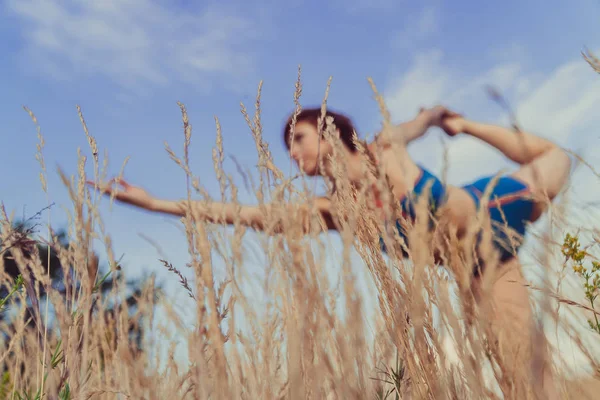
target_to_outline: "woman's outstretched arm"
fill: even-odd
[[[113,179],[109,184],[100,186],[100,190],[105,194],[114,196],[117,201],[150,211],[181,217],[185,217],[190,209],[193,215],[204,221],[217,224],[230,225],[240,224],[257,230],[269,233],[280,233],[284,227],[284,219],[296,213],[304,233],[316,230],[332,230],[336,228],[331,217],[330,202],[327,198],[315,198],[315,205],[317,213],[320,219],[318,228],[311,225],[311,210],[308,204],[297,205],[285,203],[279,204],[266,204],[262,206],[252,206],[229,203],[180,200],[165,200],[155,198],[142,189],[131,185],[121,179]],[[115,190],[112,185],[116,184],[121,187]],[[91,186],[95,185],[91,182],[87,183]]]
[[[183,217],[187,214],[187,210],[191,209],[192,214],[204,221],[211,223],[227,225],[234,225],[238,223],[256,230],[271,233],[281,233],[284,227],[284,220],[297,213],[298,222],[303,228],[303,233],[310,233],[311,229],[311,214],[309,205],[279,204],[266,204],[262,206],[254,206],[217,202],[190,201],[188,207],[188,200],[181,200],[177,201],[156,199],[152,204],[150,211],[168,214]],[[317,214],[320,218],[318,230],[336,230],[330,215],[329,200],[318,198],[316,202]]]
[[[237,205],[232,203],[210,202],[202,202],[191,200],[188,207],[188,200],[173,200],[153,199],[148,208],[149,211],[171,215],[179,217],[186,217],[188,208],[201,219],[207,222],[219,224],[234,225],[238,219],[240,224],[260,230],[264,230],[265,226],[263,212],[257,206]]]

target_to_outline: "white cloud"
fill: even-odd
[[[559,66],[546,75],[525,69],[521,63],[513,61],[495,65],[472,77],[465,76],[458,67],[449,67],[440,50],[429,50],[416,55],[412,64],[407,71],[390,83],[385,91],[387,104],[395,120],[400,121],[412,118],[420,106],[432,106],[436,104],[445,104],[473,119],[506,124],[506,113],[488,97],[485,88],[490,85],[498,89],[508,98],[521,126],[568,147],[572,145],[578,148],[588,147],[589,143],[600,136],[594,133],[600,125],[600,115],[596,110],[600,109],[600,77],[581,59],[576,59]],[[472,138],[462,137],[449,140],[449,178],[451,182],[461,183],[484,174],[494,173],[500,168],[511,166],[496,150]],[[440,161],[443,148],[437,134],[428,136],[413,145],[415,158],[436,170],[442,167],[441,161],[432,162],[431,158]]]
[[[149,0],[119,0],[82,2],[74,0],[58,2],[47,0],[8,0],[7,8],[20,19],[25,42],[24,54],[29,64],[33,63],[57,79],[68,79],[74,77],[104,75],[124,86],[155,84],[166,84],[176,81],[208,86],[215,78],[224,80],[240,77],[243,73],[252,69],[254,61],[251,51],[246,46],[259,35],[256,27],[247,17],[216,7],[205,9],[200,12],[181,10]]]
[[[427,6],[419,11],[418,13],[408,16],[405,20],[404,29],[393,36],[392,41],[392,47],[404,49],[410,48],[416,45],[420,42],[429,38],[439,31],[440,17],[440,12],[438,8],[433,6]]]
[[[503,88],[503,92],[513,92],[519,101],[511,105],[516,114],[518,123],[523,129],[531,131],[575,151],[584,150],[598,144],[597,128],[600,124],[600,115],[597,111],[600,107],[600,78],[581,60],[574,60],[558,67],[544,78],[537,87],[533,87],[527,73],[521,71]],[[491,173],[499,168],[511,165],[496,150],[492,149],[476,140],[459,140],[450,149],[451,158],[456,161],[467,160],[459,165],[463,166],[454,172],[459,176],[473,174],[472,166],[477,165],[476,173]],[[472,111],[468,113],[478,120],[479,106],[475,103],[467,108]],[[507,117],[504,113],[499,119],[490,121],[507,125]],[[523,87],[530,89],[523,94]],[[492,103],[488,102],[484,107],[490,107]]]
[[[520,64],[515,62],[501,64],[481,73],[473,78],[464,76],[459,69],[448,66],[444,59],[444,53],[436,48],[418,53],[414,57],[413,63],[405,73],[391,81],[386,90],[386,102],[395,119],[402,120],[413,117],[420,106],[430,106],[441,103],[445,104],[459,111],[467,113],[477,106],[476,112],[482,111],[483,107],[477,107],[483,101],[487,101],[491,105],[485,90],[487,86],[491,85],[503,92],[511,90],[517,85],[522,86],[527,83],[526,78],[520,76],[521,70]]]
[[[452,72],[442,66],[443,53],[438,50],[432,50],[416,54],[413,63],[409,70],[401,76],[391,82],[389,89],[384,92],[389,94],[386,97],[386,102],[393,116],[401,120],[413,117],[420,106],[439,102],[445,95],[451,91],[452,83]]]
[[[520,123],[526,127],[530,127],[553,139],[565,145],[570,136],[576,132],[596,132],[600,121],[600,78],[583,59],[578,59],[558,67],[550,76],[521,103],[516,107]]]

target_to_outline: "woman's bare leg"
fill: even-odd
[[[518,259],[512,259],[489,273],[495,273],[490,289],[486,292],[482,292],[481,281],[477,280],[474,284],[475,298],[478,303],[481,312],[489,318],[490,331],[496,337],[492,338],[497,341],[497,348],[509,376],[521,376],[528,375],[537,390],[537,395],[545,399],[558,399],[550,364],[549,354],[544,335],[539,335],[535,326],[528,288]]]
[[[518,259],[513,259],[493,271],[496,275],[491,291],[481,299],[491,300],[493,310],[495,329],[508,354],[516,355],[517,364],[529,366],[532,359],[540,359],[541,363],[536,368],[533,378],[543,382],[542,393],[543,397],[549,399],[559,398],[552,374],[551,361],[544,334],[540,332],[534,322],[529,300],[529,295]],[[547,210],[549,204],[559,194],[566,184],[570,174],[571,159],[565,151],[552,142],[527,132],[518,132],[497,126],[478,123],[464,120],[462,128],[464,132],[478,138],[495,147],[511,160],[518,163],[521,167],[511,175],[526,184],[531,190],[535,200],[534,210],[530,218],[534,222]]]
[[[515,258],[500,266],[487,272],[495,275],[489,292],[483,294],[480,281],[474,281],[473,289],[477,299],[483,309],[491,312],[493,331],[497,336],[502,354],[506,356],[510,365],[533,368],[532,362],[534,358],[542,360],[541,366],[536,367],[533,377],[544,382],[543,389],[543,398],[553,399],[558,397],[554,384],[544,335],[540,333],[534,323],[528,292],[518,259]],[[535,222],[546,210],[550,202],[559,194],[566,184],[570,174],[571,160],[568,154],[558,146],[550,141],[527,132],[517,132],[503,127],[466,120],[461,117],[451,116],[441,121],[441,127],[451,136],[463,132],[484,141],[502,152],[507,157],[521,166],[512,176],[526,184],[531,190],[535,200],[535,207],[530,219]]]

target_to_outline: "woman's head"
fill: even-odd
[[[318,125],[321,114],[321,108],[308,108],[302,110],[296,117],[296,122],[292,132],[292,126],[293,113],[288,119],[284,127],[283,134],[285,143],[290,153],[290,156],[294,159],[307,175],[313,176],[318,174],[319,166],[319,157],[324,159],[333,152],[332,145],[318,132]],[[335,125],[336,133],[341,141],[350,152],[354,153],[358,150],[354,140],[355,128],[350,118],[342,114],[333,111],[327,110],[325,116],[333,118],[333,125]],[[325,123],[323,123],[323,130],[326,129]]]

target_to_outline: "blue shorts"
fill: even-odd
[[[527,224],[531,219],[534,208],[534,202],[531,195],[531,191],[527,184],[511,176],[502,176],[497,179],[489,195],[487,207],[493,232],[493,243],[500,253],[500,261],[504,262],[517,255],[518,250],[521,247]],[[494,175],[480,179],[463,187],[472,197],[478,210],[481,206],[481,199],[488,186],[493,183]]]

